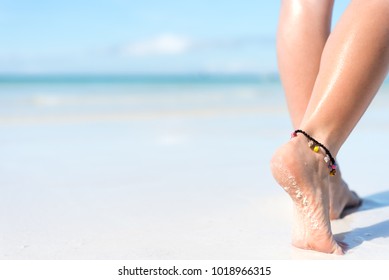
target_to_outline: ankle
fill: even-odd
[[[292,138],[294,138],[301,134],[306,138],[308,142],[308,146],[313,152],[318,153],[322,153],[324,157],[325,158],[323,158],[329,170],[329,174],[332,176],[336,175],[337,169],[337,165],[334,157],[328,148],[323,144],[314,138],[306,132],[303,130],[298,129],[294,131],[291,135]]]
[[[342,145],[342,136],[338,133],[334,132],[334,130],[329,126],[324,126],[326,127],[321,126],[318,129],[316,125],[309,125],[306,123],[302,123],[300,127],[298,128],[306,132],[315,139],[324,145],[331,153],[335,159],[339,150]]]

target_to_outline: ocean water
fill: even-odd
[[[0,77],[0,122],[4,124],[10,122],[32,122],[89,120],[130,119],[153,118],[164,115],[201,114],[217,114],[223,111],[227,113],[242,110],[280,110],[277,100],[282,100],[282,93],[279,83],[275,77],[240,76],[155,76],[151,77],[137,76],[124,77],[120,76],[54,76],[48,77],[41,76],[39,77]]]

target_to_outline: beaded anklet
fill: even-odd
[[[294,131],[291,135],[292,138],[297,136],[298,132],[304,135],[309,140],[308,145],[314,152],[318,153],[321,147],[325,152],[326,156],[325,154],[324,160],[328,165],[328,167],[330,170],[329,174],[332,176],[336,175],[336,171],[337,167],[335,160],[328,149],[322,144],[316,140],[304,131],[299,129]]]

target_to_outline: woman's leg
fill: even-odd
[[[281,79],[285,92],[288,106],[293,126],[297,129],[300,125],[310,99],[316,78],[319,71],[321,57],[325,44],[330,33],[333,0],[311,1],[313,0],[283,0],[281,6],[280,17],[277,36],[277,51],[279,71]]]
[[[331,152],[335,156],[365,111],[381,85],[388,71],[389,59],[389,0],[353,0],[326,42],[320,64],[320,68],[306,112],[300,124],[300,128],[325,145]],[[295,246],[306,249],[311,249],[328,253],[343,254],[340,244],[336,242],[331,231],[329,212],[329,176],[323,153],[314,153],[308,148],[305,136],[299,134],[276,152],[272,160],[272,171],[275,178],[291,197],[295,205],[296,213],[296,218],[293,242]]]
[[[280,75],[285,92],[292,123],[295,129],[299,128],[308,105],[319,70],[320,65],[320,61],[324,47],[330,33],[332,12],[334,0],[313,1],[311,0],[286,0],[282,2],[277,38],[277,52]],[[330,218],[335,219],[340,217],[342,212],[345,207],[358,205],[360,201],[358,197],[355,193],[350,191],[348,187],[339,174],[336,178],[331,178],[330,185]]]

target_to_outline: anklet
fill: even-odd
[[[326,156],[325,154],[324,160],[328,165],[328,167],[330,170],[329,174],[332,176],[336,175],[336,170],[337,166],[335,160],[328,149],[322,144],[316,140],[304,131],[299,129],[293,132],[291,136],[292,138],[297,136],[298,132],[304,135],[309,140],[308,145],[314,152],[318,153],[321,147],[325,152]]]

